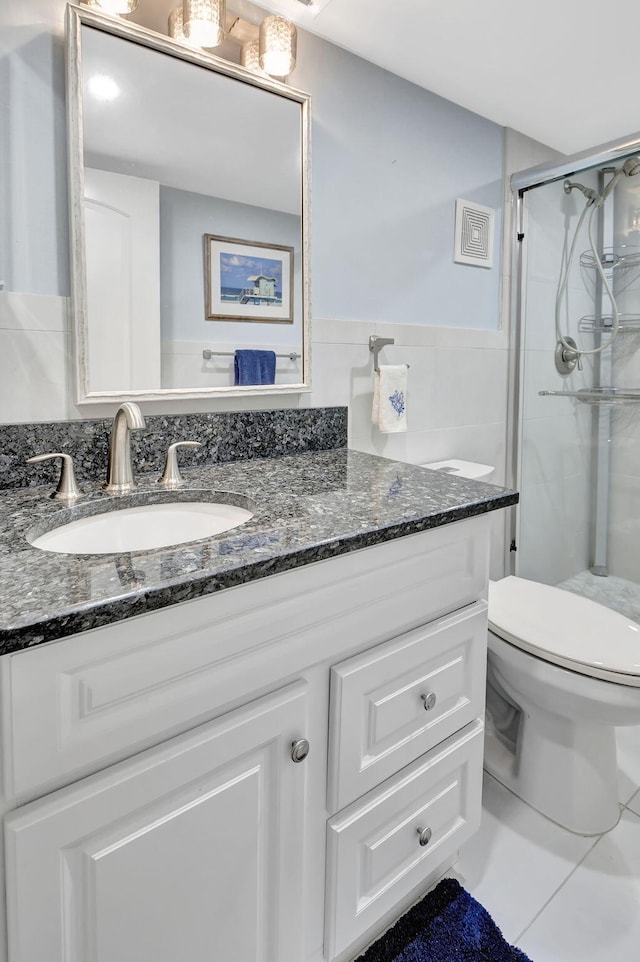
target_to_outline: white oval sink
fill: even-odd
[[[104,554],[147,550],[181,544],[210,537],[241,525],[253,516],[253,512],[245,508],[226,503],[201,501],[186,501],[142,505],[109,511],[69,522],[34,538],[26,537],[34,547],[53,552],[79,554]]]

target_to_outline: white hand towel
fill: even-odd
[[[382,433],[395,433],[407,431],[406,403],[408,366],[404,365],[380,365],[379,370],[374,373],[374,394],[372,414],[372,421]]]

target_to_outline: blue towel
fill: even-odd
[[[236,350],[234,362],[235,385],[275,384],[276,355],[273,351],[253,350]]]

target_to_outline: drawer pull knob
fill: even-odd
[[[424,709],[427,711],[431,710],[435,705],[437,700],[435,692],[429,692],[420,696],[424,703]]]
[[[430,841],[432,836],[432,832],[430,828],[418,828],[417,832],[419,836],[419,844],[422,846],[426,846]]]
[[[309,753],[310,747],[309,743],[306,739],[302,738],[292,743],[291,758],[294,763],[299,763],[305,760]]]

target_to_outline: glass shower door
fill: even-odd
[[[620,316],[620,331],[612,346],[586,357],[568,374],[556,369],[556,298],[577,226],[585,205],[585,197],[576,190],[567,195],[561,180],[526,191],[521,320],[519,440],[518,457],[521,500],[518,517],[516,572],[522,577],[564,587],[592,597],[640,621],[640,390],[636,402],[633,394],[640,386],[640,184],[624,177],[611,196],[594,215],[594,235],[605,276],[615,295]],[[579,235],[560,314],[561,331],[574,338],[584,352],[606,344],[611,337],[612,309],[587,240],[587,213]],[[592,169],[579,174],[580,183],[600,193],[608,173]],[[628,395],[627,401],[611,391],[612,386]]]

